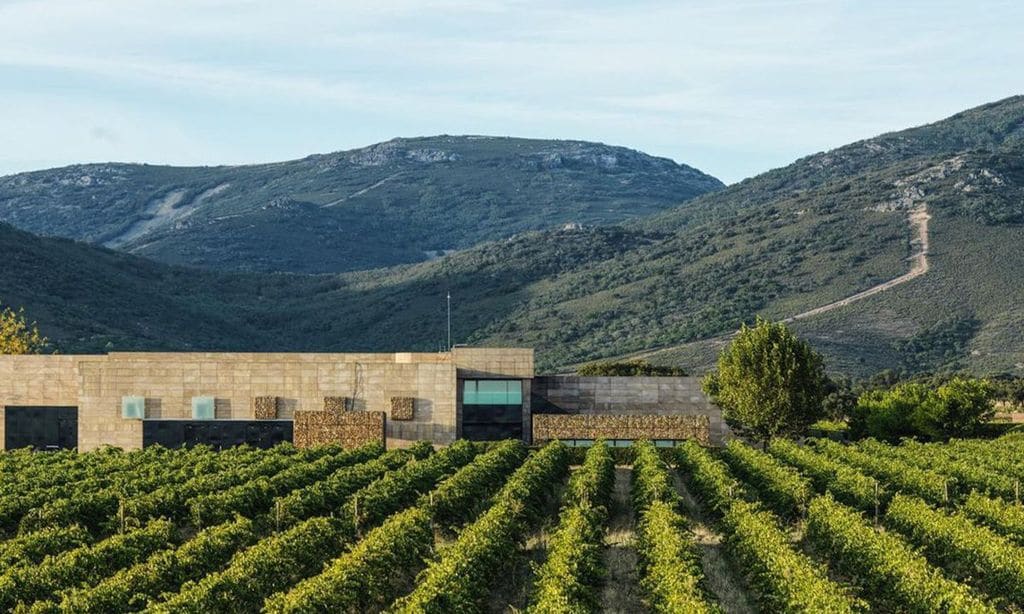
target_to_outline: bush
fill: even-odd
[[[644,360],[638,360],[593,362],[582,365],[577,369],[577,375],[584,376],[658,376],[662,377],[673,376],[686,376],[687,372],[683,369],[678,367],[653,365]]]
[[[851,420],[851,430],[855,436],[862,437],[868,436],[893,442],[902,437],[917,437],[935,440],[970,435],[978,429],[980,424],[992,417],[994,410],[992,398],[992,388],[987,381],[962,378],[955,378],[934,389],[920,383],[906,383],[887,391],[874,390],[865,393],[859,398]]]

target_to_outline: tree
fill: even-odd
[[[683,369],[678,367],[653,365],[643,359],[636,359],[625,361],[608,361],[587,363],[577,368],[577,375],[584,376],[686,376],[687,372]]]
[[[41,336],[34,322],[30,324],[26,322],[23,309],[16,312],[9,307],[0,310],[0,354],[38,354],[47,346],[47,339]]]
[[[955,377],[935,388],[916,382],[905,383],[886,391],[877,390],[864,393],[858,400],[851,426],[855,435],[873,437],[885,440],[894,441],[902,437],[916,437],[937,440],[971,435],[981,423],[991,418],[994,412],[993,397],[993,388],[988,381],[959,377]]]
[[[964,437],[974,433],[979,424],[992,418],[994,413],[993,390],[988,381],[984,380],[956,377],[938,388],[930,401],[937,407],[929,413],[931,419],[928,425],[928,434],[935,438]]]
[[[920,434],[930,421],[928,410],[935,407],[929,401],[932,392],[926,384],[915,382],[908,382],[894,387],[890,390],[869,390],[859,397],[851,419],[851,432],[856,437],[868,436],[889,441],[895,441],[902,437],[910,437]]]
[[[826,378],[821,357],[806,343],[800,340],[782,323],[774,323],[758,318],[753,328],[743,325],[735,338],[720,354],[716,372],[705,378],[704,389],[722,409],[724,418],[759,441],[766,442],[775,436],[800,434],[813,422],[823,416],[822,404],[826,389]]]

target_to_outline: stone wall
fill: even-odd
[[[307,447],[335,443],[339,443],[347,448],[358,447],[367,443],[385,441],[385,413],[381,411],[361,411],[335,412],[324,409],[319,411],[300,410],[294,414],[294,444],[298,447]]]
[[[534,414],[533,419],[533,440],[537,445],[553,439],[620,439],[679,440],[694,439],[704,444],[710,442],[709,419],[707,415],[624,415],[602,414]]]
[[[79,362],[94,357],[63,355],[51,356],[30,355],[20,356],[6,355],[0,357],[0,449],[3,448],[5,437],[5,406],[79,406]]]
[[[430,439],[441,444],[453,442],[456,436],[456,354],[467,368],[491,371],[512,363],[518,371],[532,367],[532,354],[512,360],[499,351],[464,349],[452,353],[342,354],[285,353],[118,353],[94,356],[0,356],[0,408],[5,405],[77,406],[79,410],[79,450],[89,450],[107,444],[134,450],[142,445],[142,421],[121,418],[122,396],[143,396],[147,419],[190,419],[192,397],[205,396],[214,397],[216,419],[254,419],[258,397],[276,397],[276,417],[291,420],[298,412],[322,410],[325,397],[347,397],[353,411],[391,412],[391,397],[412,397],[414,406],[412,421],[386,421],[386,436],[390,445],[402,446],[419,439]],[[3,436],[0,414],[0,446]]]
[[[700,378],[692,377],[593,377],[571,376],[540,376],[533,379],[533,414],[581,414],[627,416],[657,415],[668,416],[707,416],[709,420],[709,434],[711,442],[721,444],[729,435],[728,427],[722,421],[721,412],[702,391]]]

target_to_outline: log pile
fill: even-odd
[[[398,421],[410,421],[414,419],[414,397],[391,397],[390,401],[391,406],[390,419]]]
[[[710,431],[710,418],[705,415],[628,415],[574,414],[533,414],[533,441],[538,444],[554,439],[650,439],[677,440],[694,439],[704,444],[709,443]]]

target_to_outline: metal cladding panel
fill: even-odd
[[[293,422],[289,420],[144,420],[143,425],[143,446],[160,445],[170,448],[203,444],[219,449],[246,444],[260,448],[269,448],[280,443],[293,441]]]
[[[5,406],[4,445],[7,450],[29,447],[40,450],[74,449],[78,444],[78,408],[65,406]]]

